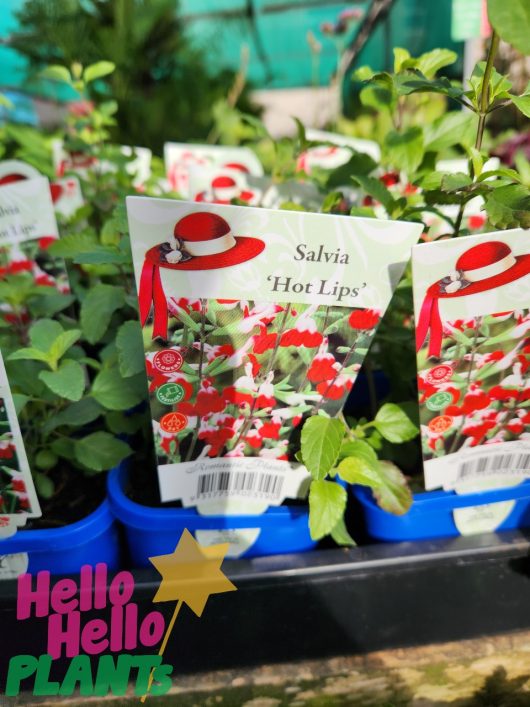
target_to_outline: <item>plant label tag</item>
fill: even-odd
[[[263,167],[253,151],[245,147],[232,147],[169,142],[164,145],[164,156],[166,173],[170,188],[185,198],[192,198],[190,183],[190,169],[209,168],[229,169],[234,170],[243,175],[263,176]]]
[[[230,204],[234,198],[248,205],[259,205],[261,197],[261,192],[260,188],[250,186],[246,174],[239,170],[231,168],[218,168],[217,167],[190,167],[189,172],[189,187],[190,199],[200,203]]]
[[[3,360],[0,353],[0,537],[7,537],[13,534],[17,527],[25,525],[27,518],[41,517],[41,512],[31,473],[9,384]]]
[[[229,543],[229,548],[225,557],[235,559],[240,557],[255,544],[261,532],[261,528],[239,528],[235,529],[211,530],[197,530],[194,532],[196,540],[204,547],[224,543]]]
[[[352,385],[422,225],[308,213],[135,197],[128,197],[127,206],[144,341],[160,483],[164,501],[179,499],[186,505],[196,505],[201,513],[237,512],[260,513],[290,497],[300,497],[306,493],[308,472],[294,460],[303,419],[312,414],[337,415]]]
[[[425,244],[413,248],[413,286],[415,303],[420,417],[426,488],[458,489],[464,483],[487,483],[492,487],[501,479],[511,479],[514,484],[530,476],[530,246],[529,231],[511,230]]]
[[[80,208],[84,205],[84,201],[78,177],[72,176],[67,177],[59,178],[52,181],[50,185],[52,200],[56,214],[68,219]]]
[[[134,177],[134,186],[141,187],[151,176],[151,168],[152,152],[147,148],[122,145],[105,145],[100,148],[98,156],[72,152],[67,151],[62,140],[58,139],[52,142],[52,155],[55,172],[58,177],[70,176],[76,174],[86,178],[89,172],[96,169],[101,173],[116,172],[116,159],[130,158],[126,165],[127,173]]]
[[[12,580],[27,572],[29,561],[28,553],[14,553],[16,554],[0,555],[0,581],[5,580]]]
[[[69,293],[69,283],[63,260],[50,255],[48,248],[59,236],[48,178],[39,176],[31,177],[24,174],[24,163],[12,162],[0,162],[0,277],[13,276],[20,277],[26,284],[32,280],[35,286],[44,287],[53,287],[61,293]],[[4,307],[4,317],[11,316],[10,311]]]

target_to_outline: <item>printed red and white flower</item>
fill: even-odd
[[[357,309],[352,311],[348,321],[351,328],[355,330],[369,330],[374,328],[380,321],[380,311],[373,309]]]
[[[284,347],[297,346],[303,346],[307,348],[311,348],[319,346],[323,341],[323,335],[318,330],[317,324],[312,316],[316,311],[319,305],[311,305],[295,321],[294,326],[283,333],[280,339],[280,346]]]
[[[323,341],[317,353],[311,363],[307,373],[308,380],[313,383],[319,383],[328,380],[332,380],[340,367],[340,365],[332,354],[328,353],[328,340],[326,336]]]

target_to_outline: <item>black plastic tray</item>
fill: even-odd
[[[530,589],[530,545],[528,532],[510,531],[505,533],[412,543],[370,545],[347,550],[333,549],[310,553],[225,562],[222,568],[238,588],[237,592],[211,596],[201,619],[197,618],[187,607],[183,608],[166,651],[166,662],[173,664],[175,674],[360,653],[395,647],[440,642],[529,628],[528,596]],[[10,656],[22,653],[37,655],[46,652],[46,620],[16,621],[16,582],[0,582],[0,677],[5,677]],[[140,606],[140,615],[165,606],[169,615],[173,605],[151,604],[160,577],[155,570],[135,570],[135,599]]]

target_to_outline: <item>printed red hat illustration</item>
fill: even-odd
[[[481,293],[510,283],[530,273],[530,254],[514,256],[508,244],[497,241],[491,241],[474,246],[466,251],[458,258],[454,272],[431,285],[427,290],[420,313],[416,331],[416,343],[418,352],[429,335],[428,356],[440,357],[443,329],[438,302],[440,298],[452,298]]]
[[[243,201],[249,201],[254,198],[255,193],[245,188],[245,184],[240,184],[231,176],[222,174],[215,177],[211,182],[211,195],[206,191],[201,192],[195,197],[195,201],[200,202],[207,202],[225,204],[230,204],[232,199],[237,198]]]
[[[237,265],[252,259],[261,253],[265,247],[265,243],[257,238],[246,236],[234,236],[227,221],[217,214],[208,212],[189,213],[175,224],[173,235],[167,241],[148,250],[145,255],[145,260],[141,275],[139,290],[140,315],[142,326],[144,326],[153,307],[153,338],[159,336],[167,340],[168,309],[160,274],[160,268],[189,271],[218,269]]]

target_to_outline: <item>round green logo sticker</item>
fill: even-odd
[[[183,387],[176,383],[165,383],[156,389],[156,397],[162,404],[169,405],[182,401],[184,397],[185,392]]]
[[[434,411],[438,411],[444,408],[452,402],[453,398],[452,394],[446,391],[439,391],[428,398],[426,405],[429,410]]]

